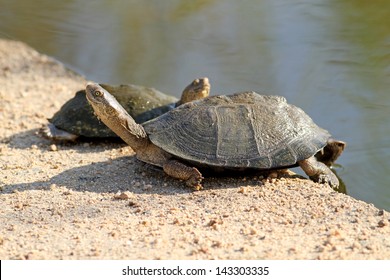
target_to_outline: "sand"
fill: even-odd
[[[261,176],[205,178],[203,191],[194,192],[185,187],[183,182],[167,177],[159,170],[136,160],[133,151],[123,143],[98,142],[54,143],[40,136],[39,130],[64,102],[73,97],[76,91],[85,87],[87,79],[67,69],[58,61],[39,53],[22,43],[0,39],[0,259],[388,259],[390,255],[390,238],[389,213],[364,202],[334,191],[328,186],[314,183],[309,180],[287,175],[279,178],[265,178]]]

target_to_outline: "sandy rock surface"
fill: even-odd
[[[276,179],[265,179],[261,176],[230,178],[206,178],[203,191],[193,192],[185,187],[183,183],[165,176],[161,171],[136,160],[131,149],[121,143],[100,143],[84,142],[72,144],[53,143],[39,136],[39,128],[78,90],[85,86],[86,79],[68,70],[59,63],[19,42],[0,39],[0,259],[366,259],[390,259],[390,238],[389,213],[366,203],[333,191],[328,186],[316,184],[308,180],[288,176]]]

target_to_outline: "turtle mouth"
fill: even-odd
[[[92,105],[96,105],[102,103],[100,102],[92,97],[91,98],[91,94],[87,92],[86,93],[86,98],[89,104]]]
[[[90,99],[88,91],[86,91],[86,99],[90,102],[92,102],[92,100]]]

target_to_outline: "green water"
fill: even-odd
[[[179,92],[195,77],[207,76],[211,79],[213,93],[230,93],[246,90],[282,95],[290,102],[302,108],[321,126],[327,129],[337,138],[348,142],[348,147],[338,162],[340,166],[336,170],[346,184],[348,195],[372,203],[378,207],[390,210],[390,181],[387,177],[390,171],[390,1],[381,0],[297,1],[282,0],[254,1],[205,1],[103,1],[56,1],[0,0],[0,36],[23,41],[40,51],[54,57],[92,80],[110,83],[130,83],[156,87],[163,92]]]

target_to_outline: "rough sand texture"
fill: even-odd
[[[0,259],[287,259],[388,259],[390,255],[390,237],[389,214],[369,204],[332,191],[328,186],[316,184],[308,180],[290,177],[275,179],[264,179],[260,177],[220,178],[206,178],[203,191],[193,192],[186,188],[183,183],[165,176],[161,171],[140,162],[134,158],[132,150],[121,143],[95,143],[55,144],[39,136],[39,128],[78,90],[85,86],[85,79],[73,73],[57,62],[19,42],[0,40],[0,185]]]

